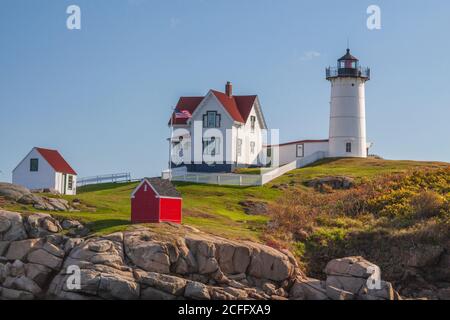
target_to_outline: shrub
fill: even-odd
[[[426,190],[419,193],[411,198],[411,205],[414,210],[415,216],[422,218],[428,218],[433,217],[439,215],[441,209],[443,209],[445,201],[443,197],[434,191]]]

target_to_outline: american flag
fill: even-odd
[[[177,119],[187,119],[191,117],[192,116],[190,112],[187,110],[180,110],[176,108],[175,108],[174,112],[176,120]]]

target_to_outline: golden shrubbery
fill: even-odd
[[[316,230],[323,221],[335,219],[339,217],[350,217],[355,219],[372,214],[373,218],[402,219],[406,221],[432,218],[438,216],[448,221],[450,214],[450,168],[444,169],[428,169],[402,174],[396,174],[386,175],[370,180],[363,181],[353,188],[348,190],[336,190],[325,193],[315,192],[310,189],[306,190],[299,188],[295,191],[287,193],[284,197],[270,208],[272,221],[269,230],[271,234],[285,240],[289,238],[300,241]]]

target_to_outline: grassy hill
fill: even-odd
[[[285,196],[287,190],[294,190],[298,188],[305,190],[310,190],[303,183],[314,178],[323,176],[342,175],[360,179],[369,179],[381,174],[406,172],[418,168],[436,168],[449,166],[445,163],[433,162],[395,161],[372,159],[325,159],[305,168],[294,170],[262,187],[241,187],[206,185],[185,183],[177,183],[177,187],[183,196],[183,222],[208,232],[232,238],[259,240],[263,239],[265,227],[270,218],[266,215],[252,215],[246,214],[244,208],[240,203],[244,201],[263,202],[269,206],[277,202]],[[77,196],[64,196],[70,201],[76,198],[82,200],[81,212],[65,213],[59,213],[59,215],[78,219],[88,223],[92,230],[99,233],[107,233],[128,228],[130,217],[130,194],[138,183],[107,183],[79,188]],[[15,206],[8,209],[23,211],[35,211],[31,207]]]
[[[177,183],[177,188],[183,195],[183,223],[213,234],[229,238],[259,241],[274,247],[288,248],[298,257],[302,267],[309,276],[321,278],[326,263],[332,259],[348,256],[362,256],[380,266],[383,271],[383,278],[404,289],[407,296],[413,295],[421,288],[430,288],[435,291],[442,286],[442,279],[449,271],[445,268],[441,270],[430,255],[441,252],[450,252],[450,164],[437,162],[393,161],[374,159],[325,159],[307,167],[292,171],[262,187],[240,187]],[[130,228],[130,195],[137,183],[109,184],[84,186],[76,196],[64,196],[68,200],[80,199],[79,212],[63,212],[56,215],[77,219],[87,224],[92,231],[101,235]],[[329,185],[309,186],[311,181],[322,177],[345,177],[346,181],[353,180],[351,188],[338,188]],[[418,268],[407,269],[412,252],[428,263],[416,278],[405,277],[411,272],[417,273]],[[8,205],[6,209],[24,212],[37,211],[29,206]],[[250,214],[246,213],[253,203],[258,210]],[[257,214],[261,208],[265,209],[265,214]]]

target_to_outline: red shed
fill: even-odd
[[[131,219],[132,223],[167,222],[181,223],[182,211],[182,200],[181,195],[176,189],[174,185],[168,180],[157,178],[144,178],[136,188],[131,195]]]

